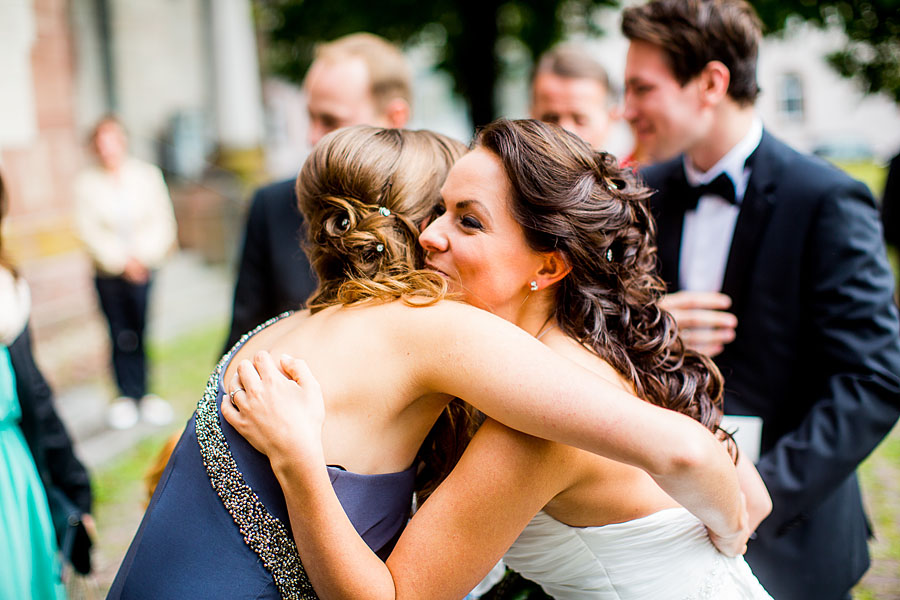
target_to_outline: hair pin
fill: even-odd
[[[612,262],[613,260],[613,252],[611,248],[609,248],[606,253],[606,258],[608,262]]]
[[[382,243],[378,243],[376,246],[376,251],[380,253],[384,251],[384,246]]]
[[[391,215],[391,211],[387,208],[383,206],[379,206],[379,212],[381,215],[386,217]]]

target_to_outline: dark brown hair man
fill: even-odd
[[[642,171],[649,186],[660,191],[650,200],[657,219],[661,272],[669,287],[668,307],[681,325],[684,342],[714,356],[726,379],[725,413],[761,418],[759,469],[775,506],[749,545],[747,561],[771,595],[780,600],[849,598],[849,591],[868,568],[867,523],[854,470],[892,428],[900,411],[900,337],[897,313],[892,297],[893,280],[885,254],[875,202],[867,188],[833,167],[789,148],[766,131],[752,106],[757,95],[756,64],[761,25],[752,8],[743,0],[659,0],[624,10],[621,30],[631,42],[627,57],[624,113],[644,150],[656,160],[672,159]]]

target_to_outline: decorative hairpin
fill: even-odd
[[[344,218],[341,222],[341,226],[343,229],[347,229],[349,226],[349,218]]]
[[[608,262],[612,262],[613,260],[613,252],[611,248],[609,248],[606,253],[606,258]]]
[[[384,246],[382,243],[378,243],[376,246],[376,251],[380,253],[384,251]]]
[[[381,215],[386,217],[391,215],[391,211],[387,208],[383,206],[379,206],[379,212]]]

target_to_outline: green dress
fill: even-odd
[[[16,393],[15,376],[7,348],[0,345],[0,598],[30,600],[65,599],[65,590],[60,579],[60,562],[46,496],[33,460],[19,425],[21,410]]]

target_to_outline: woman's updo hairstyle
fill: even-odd
[[[371,299],[388,300],[401,299],[412,304],[430,304],[442,298],[446,292],[447,282],[433,271],[421,270],[424,258],[418,239],[421,224],[431,215],[440,197],[440,189],[452,164],[468,150],[464,144],[442,135],[427,131],[415,131],[356,126],[329,133],[318,142],[299,174],[296,188],[299,205],[309,229],[307,253],[319,279],[319,287],[307,304],[312,313],[335,304],[347,305]],[[456,463],[474,432],[478,420],[474,408],[455,398],[445,408],[420,448],[415,488],[420,503],[425,500]]]
[[[592,150],[585,141],[557,126],[533,120],[498,120],[483,128],[474,139],[474,147],[487,149],[500,159],[513,190],[510,212],[524,231],[529,247],[538,252],[559,251],[573,270],[556,285],[555,316],[560,327],[572,337],[589,346],[633,383],[637,395],[651,403],[687,414],[717,433],[722,414],[723,379],[710,358],[683,347],[674,318],[657,304],[666,288],[656,273],[655,225],[647,203],[652,191],[637,180],[631,168],[620,168],[614,155]]]
[[[420,224],[427,218],[439,198],[439,190],[452,163],[465,152],[465,145],[445,136],[431,132],[355,126],[333,132],[322,138],[306,161],[298,177],[296,189],[300,207],[309,229],[307,253],[319,279],[319,287],[307,304],[313,312],[335,304],[350,304],[373,298],[387,300],[402,298],[410,302],[427,303],[443,297],[447,283],[434,273],[422,270],[423,254],[417,242]]]

